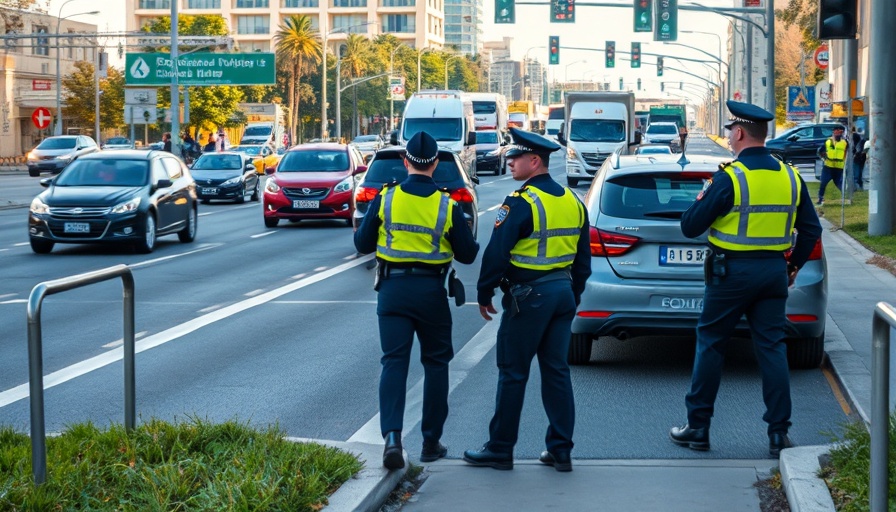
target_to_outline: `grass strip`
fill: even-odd
[[[843,206],[843,213],[844,221],[841,226],[841,193],[832,185],[828,185],[825,195],[825,205],[817,207],[818,213],[835,226],[840,228],[865,247],[875,253],[890,259],[896,258],[896,235],[872,236],[868,234],[868,222],[869,218],[868,203],[868,191],[855,191],[850,204]],[[817,200],[819,183],[810,181],[807,185],[813,201]],[[886,267],[888,265],[878,265]]]
[[[355,456],[333,448],[311,443],[296,443],[284,440],[284,433],[277,427],[258,430],[234,421],[217,424],[191,417],[189,421],[174,424],[154,419],[138,426],[132,433],[126,433],[123,426],[115,425],[103,430],[90,423],[73,425],[60,435],[47,439],[47,481],[37,488],[32,483],[30,438],[7,427],[0,427],[0,510],[192,511],[197,510],[232,511],[267,510],[314,511],[322,509],[331,494],[363,467]]]

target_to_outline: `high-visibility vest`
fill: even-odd
[[[440,264],[449,263],[453,257],[453,250],[445,235],[452,227],[453,209],[454,203],[447,192],[437,190],[427,197],[421,197],[402,191],[400,186],[388,186],[383,191],[378,215],[382,222],[378,230],[377,257],[390,262],[418,262],[430,264]]]
[[[735,161],[728,165],[724,170],[732,180],[734,196],[734,204],[729,213],[716,219],[712,224],[709,230],[708,240],[715,246],[725,250],[735,251],[775,250],[784,251],[791,247],[796,214],[800,199],[801,179],[791,166],[781,163],[779,170],[761,169],[747,169],[742,163]]]
[[[582,226],[586,223],[584,208],[571,190],[565,187],[564,195],[556,197],[531,185],[513,194],[523,198],[531,206],[534,230],[528,238],[519,240],[511,251],[511,264],[518,267],[537,270],[551,270],[570,266],[575,258]]]
[[[842,139],[836,142],[828,138],[825,142],[826,156],[824,160],[824,165],[828,167],[840,169],[844,168],[847,145],[846,140]]]

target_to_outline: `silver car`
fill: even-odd
[[[62,135],[48,137],[39,143],[27,156],[27,164],[29,175],[33,177],[39,176],[42,172],[60,173],[70,162],[79,156],[99,151],[99,147],[91,137],[82,135]]]
[[[590,361],[593,340],[602,336],[612,336],[620,340],[643,335],[694,335],[704,296],[703,263],[709,253],[705,234],[699,239],[685,238],[680,229],[681,216],[695,200],[707,180],[715,173],[723,158],[704,156],[689,156],[690,161],[682,165],[676,163],[680,155],[621,156],[613,155],[599,170],[585,199],[589,214],[592,261],[592,274],[588,280],[573,324],[569,360],[573,364],[585,364]],[[789,293],[786,309],[787,321],[786,331],[789,365],[794,368],[818,367],[823,359],[827,293],[826,261],[820,239]],[[748,324],[743,318],[737,328],[737,334],[749,336]]]

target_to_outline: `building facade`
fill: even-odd
[[[506,36],[500,41],[490,41],[483,44],[481,59],[486,68],[488,86],[487,91],[503,94],[508,101],[515,101],[523,99],[524,86],[523,81],[524,70],[521,61],[511,60],[511,48],[512,38]]]
[[[14,9],[0,8],[0,29],[7,38],[0,52],[0,157],[20,157],[29,151],[45,137],[53,134],[56,112],[56,72],[57,56],[62,77],[73,73],[75,62],[83,60],[95,63],[97,54],[96,38],[97,26],[65,19],[59,20],[56,16]],[[93,123],[85,120],[63,118],[63,134],[70,133],[93,134]],[[53,118],[48,128],[41,130],[37,128],[32,120],[32,116],[40,107],[49,110]],[[66,35],[58,39],[58,51],[56,34],[57,26],[60,34]]]
[[[326,35],[327,45],[332,51],[339,52],[349,34],[366,34],[371,37],[388,32],[412,48],[430,47],[440,49],[445,45],[444,0],[174,0],[179,2],[179,13],[194,15],[221,15],[227,22],[236,46],[241,52],[272,52],[275,45],[273,39],[284,19],[292,15],[307,15],[315,29]],[[127,31],[137,30],[152,19],[170,14],[171,0],[126,0]]]
[[[445,45],[464,55],[478,55],[483,49],[482,30],[483,11],[482,0],[445,0]]]

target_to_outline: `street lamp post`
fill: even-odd
[[[394,128],[394,100],[392,96],[391,85],[391,80],[394,73],[394,55],[397,50],[405,45],[402,43],[395,46],[390,52],[390,67],[389,74],[390,92],[389,90],[390,98],[390,108],[389,127],[390,133]]]
[[[328,31],[326,29],[321,30],[322,38],[322,80],[321,103],[321,139],[326,141],[327,125],[327,53],[328,49],[327,44],[329,34],[342,33],[358,27],[370,25],[377,22],[365,22],[359,24],[342,27]]]
[[[724,110],[722,106],[723,99],[726,99],[726,93],[724,88],[725,82],[722,78],[721,72],[722,56],[722,47],[721,38],[718,34],[704,31],[682,30],[681,33],[687,33],[709,35],[716,37],[718,40],[718,72],[720,87],[719,96],[720,94],[719,105],[719,128],[718,133],[719,137],[724,135]],[[730,90],[730,79],[729,81],[729,88]],[[730,71],[728,73],[730,76]]]
[[[62,11],[66,4],[75,0],[66,0],[60,7],[57,16],[57,21],[55,34],[56,38],[56,120],[54,131],[54,135],[62,135],[62,129],[61,93],[61,69],[60,54],[59,33],[61,21],[68,18],[83,15],[97,15],[100,11],[95,11],[76,13],[61,18]]]
[[[417,91],[419,92],[422,86],[421,73],[421,58],[424,53],[434,50],[436,48],[429,47],[419,49],[417,59]]]
[[[564,79],[564,83],[568,82],[568,67],[569,67],[575,64],[582,63],[587,63],[587,61],[583,59],[584,60],[580,60],[576,61],[570,63],[565,66]]]
[[[448,90],[449,85],[448,82],[448,66],[450,61],[453,60],[461,58],[461,56],[450,56],[446,59],[445,64],[445,90]]]

